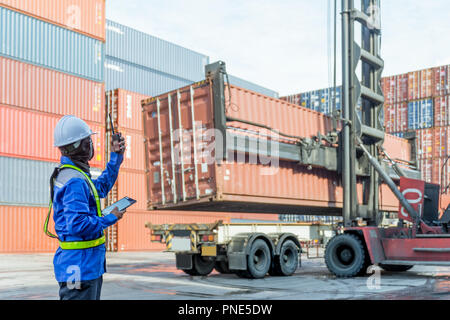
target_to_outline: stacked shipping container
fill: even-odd
[[[384,120],[386,132],[403,138],[405,132],[412,131],[416,132],[419,165],[422,171],[422,178],[429,182],[443,184],[444,189],[450,182],[450,171],[442,166],[449,164],[446,160],[450,154],[450,150],[448,146],[450,119],[450,66],[441,66],[435,68],[431,68],[383,78],[381,84],[385,99]],[[329,114],[326,108],[329,104],[324,97],[330,89],[324,89],[281,98],[292,103],[304,106],[311,109]],[[337,103],[338,110],[341,104]]]
[[[93,176],[104,167],[104,96],[103,67],[105,32],[105,0],[86,1],[82,0],[38,0],[32,1],[0,0],[0,84],[0,175],[2,183],[0,187],[0,252],[38,252],[55,250],[58,243],[44,235],[42,228],[49,201],[49,178],[60,158],[59,151],[53,147],[53,130],[57,122],[63,115],[72,114],[84,119],[97,134],[93,138],[95,150],[95,157],[91,163]]]

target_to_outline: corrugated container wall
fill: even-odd
[[[41,66],[99,82],[104,81],[103,73],[104,43],[95,39],[75,32],[2,7],[0,7],[0,54],[6,57],[20,60],[24,62]]]
[[[439,97],[437,96],[442,96],[450,94],[450,65],[445,65],[447,66],[442,66],[435,68],[434,73],[434,80],[435,84],[434,91],[434,96]]]
[[[256,92],[275,98],[279,98],[279,93],[275,91],[256,84],[243,79],[235,76],[229,75],[228,75],[230,83],[230,84],[244,88],[248,90]]]
[[[446,96],[442,96],[434,98],[435,118],[435,126],[438,127],[445,126],[449,126],[450,124],[450,99],[448,95]]]
[[[149,96],[155,96],[193,83],[195,81],[183,79],[173,75],[170,75],[156,71],[124,61],[122,61],[106,56],[105,59],[105,84],[107,92],[119,88]]]
[[[105,120],[104,105],[104,84],[77,77],[41,67],[2,57],[0,57],[0,104],[20,107],[54,114],[63,115],[71,114],[79,117],[85,120],[103,124]]]
[[[62,116],[0,105],[0,155],[3,156],[17,157],[35,160],[59,162],[61,154],[59,150],[53,146],[53,131],[58,121]],[[90,162],[91,166],[103,168],[104,164],[105,136],[105,128],[97,124],[87,122],[91,129],[98,134],[92,136],[94,145],[95,155],[92,161]]]
[[[54,168],[58,166],[57,163],[37,161],[6,157],[0,157],[0,182],[0,205],[42,206],[43,207],[48,206],[50,197],[49,192],[49,180]]]
[[[28,253],[55,252],[58,247],[58,241],[47,236],[43,231],[43,223],[48,212],[48,208],[9,206],[0,206],[0,253]],[[52,233],[54,229],[54,222],[50,218],[49,229]]]
[[[142,122],[142,110],[141,101],[151,97],[137,93],[120,89],[115,90],[109,91],[106,94],[107,103],[109,104],[108,109],[112,111],[112,115],[114,118],[117,117],[117,124],[119,129],[127,129],[136,130],[143,133]]]
[[[0,6],[4,6],[24,13],[35,17],[50,23],[57,24],[61,26],[92,37],[96,38],[101,41],[105,41],[105,0],[0,0]]]
[[[204,68],[209,62],[209,57],[169,42],[109,20],[106,20],[106,56],[116,58],[129,63],[146,67],[152,71],[176,76],[186,81],[198,81],[204,78]],[[130,90],[137,92],[152,95],[148,93],[138,90]],[[122,85],[115,88],[124,88]]]

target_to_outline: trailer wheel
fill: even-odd
[[[250,250],[247,261],[247,270],[251,278],[259,279],[260,278],[264,278],[268,272],[270,268],[271,264],[271,253],[269,248],[266,242],[262,239],[258,239],[253,242]]]
[[[390,272],[405,272],[409,270],[414,267],[411,265],[395,265],[383,264],[379,264],[380,267],[384,270]]]
[[[231,272],[228,266],[228,265],[227,261],[215,261],[215,270],[222,274],[230,274]]]
[[[215,261],[212,259],[203,257],[199,254],[195,254],[192,261],[193,267],[192,269],[184,269],[183,271],[187,274],[193,276],[205,276],[211,273],[214,268]]]
[[[297,270],[298,266],[299,254],[297,245],[291,240],[288,240],[283,243],[281,247],[280,254],[274,262],[273,267],[269,272],[270,275],[277,276],[290,276]]]
[[[360,239],[354,235],[348,234],[341,234],[332,238],[327,244],[325,252],[325,260],[328,270],[338,277],[353,277],[365,273],[364,269],[367,263],[365,249]]]

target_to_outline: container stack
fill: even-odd
[[[104,165],[105,132],[104,121],[104,73],[103,69],[105,30],[105,0],[80,1],[58,0],[40,0],[28,1],[0,0],[0,39],[2,39],[0,49],[0,132],[0,180],[5,183],[0,184],[0,252],[43,252],[54,251],[58,245],[56,241],[45,236],[42,229],[49,202],[49,177],[60,160],[60,154],[57,148],[53,148],[53,129],[62,116],[72,114],[85,120],[97,135],[93,136],[95,151],[95,157],[91,163],[94,172],[102,169]]]
[[[105,66],[106,90],[114,90],[119,88],[149,96],[157,95],[192,83],[201,80],[204,76],[204,66],[209,63],[209,57],[158,38],[112,21],[106,20],[106,36],[107,40],[106,47]]]
[[[448,142],[450,135],[450,66],[446,65],[383,78],[381,84],[385,97],[384,120],[386,132],[401,138],[408,132],[415,131],[417,139],[417,153],[419,165],[422,173],[422,180],[442,185],[444,191],[450,191],[446,186],[450,183],[449,157],[450,153]],[[323,89],[280,98],[286,101],[312,109],[330,115],[328,98],[330,89]],[[337,109],[340,109],[340,99],[337,98]],[[338,98],[340,92],[338,87]]]

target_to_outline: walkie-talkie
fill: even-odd
[[[114,126],[111,115],[109,112],[110,125],[111,125],[112,134],[112,138],[113,142],[116,141],[120,141],[120,138],[121,134],[119,133],[115,133]]]

